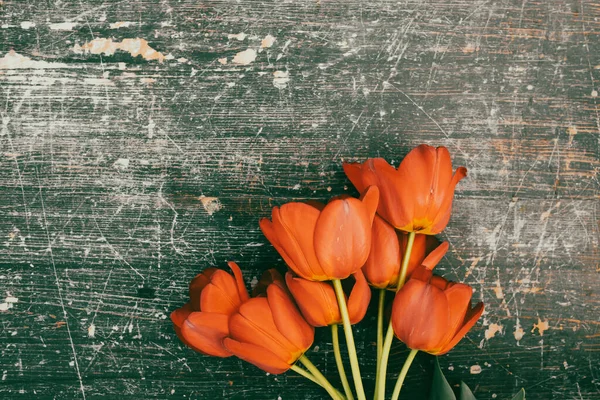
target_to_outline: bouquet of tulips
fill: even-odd
[[[397,399],[412,361],[419,350],[438,356],[447,353],[462,339],[484,312],[483,302],[471,307],[472,288],[466,284],[452,282],[433,274],[433,270],[448,250],[448,242],[441,243],[433,236],[443,231],[449,221],[455,186],[466,175],[467,169],[461,166],[454,172],[447,148],[421,145],[411,151],[396,169],[381,158],[368,159],[363,163],[344,163],[343,169],[361,197],[339,196],[325,204],[314,202],[292,202],[273,208],[271,218],[260,219],[261,230],[289,267],[284,277],[275,269],[267,269],[249,296],[239,265],[233,262],[228,263],[233,274],[214,268],[208,268],[192,279],[189,288],[190,301],[170,314],[175,331],[183,343],[200,353],[218,357],[236,356],[272,374],[279,374],[291,370],[321,386],[334,399],[366,399],[351,326],[363,320],[371,298],[371,288],[375,289],[378,304],[377,333],[377,366],[374,399],[385,400],[388,357],[395,336],[411,350],[396,380],[391,399]],[[335,358],[342,386],[341,390],[336,389],[304,354],[313,344],[314,328],[330,326]],[[343,325],[353,385],[349,381],[340,351],[338,326]],[[394,293],[389,322],[385,318],[386,292]]]

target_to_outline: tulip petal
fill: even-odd
[[[362,182],[362,165],[359,163],[343,163],[343,169],[345,173],[348,178],[358,191],[360,194],[364,191],[366,187]]]
[[[180,328],[184,322],[191,313],[195,311],[189,302],[183,306],[175,310],[170,314],[170,318],[173,323],[175,327]]]
[[[437,214],[433,219],[432,229],[432,234],[440,233],[447,225],[450,219],[451,211],[456,184],[467,175],[467,169],[464,167],[459,167],[455,172],[447,188],[444,193],[443,197],[440,196],[443,200],[439,207]]]
[[[291,354],[299,351],[277,328],[274,322],[272,313],[267,298],[263,297],[249,299],[239,308],[238,312],[233,314],[229,320],[229,337],[244,343],[252,344],[268,348],[282,360],[288,360],[292,358]]]
[[[362,269],[366,277],[370,284],[378,288],[385,288],[389,286],[395,286],[398,279],[400,268],[400,249],[398,237],[394,228],[378,215],[375,215],[372,226],[372,230],[371,249],[367,260]]]
[[[367,213],[372,224],[375,215],[378,207],[379,199],[379,189],[375,186],[369,186],[365,192],[362,195],[360,199],[362,201],[366,208]]]
[[[410,279],[397,293],[392,306],[392,323],[395,335],[410,348],[429,352],[437,350],[443,345],[442,341],[447,331],[448,325],[448,306],[446,298],[442,291],[435,287],[416,279]]]
[[[276,269],[272,268],[265,271],[254,288],[252,293],[252,297],[266,296],[267,287],[271,284],[275,283],[284,288],[285,284],[281,275]]]
[[[440,146],[435,149],[436,159],[436,164],[433,169],[433,178],[430,190],[430,199],[427,207],[426,214],[433,224],[435,218],[440,212],[441,208],[449,194],[449,185],[452,179],[452,163],[449,151],[446,147]],[[450,191],[453,192],[453,187]]]
[[[238,290],[238,286],[234,277],[228,273],[222,270],[217,270],[211,277],[211,283],[204,288],[201,294],[200,299],[201,311],[229,315],[237,310],[241,303],[240,294]]]
[[[444,293],[448,301],[449,328],[447,334],[447,341],[451,340],[455,334],[461,327],[465,319],[466,314],[470,307],[471,299],[473,291],[469,285],[457,283],[445,289]]]
[[[228,351],[239,358],[254,365],[267,372],[273,374],[280,374],[286,372],[291,366],[282,360],[266,348],[258,345],[239,342],[230,338],[224,338],[224,345]]]
[[[362,271],[360,269],[353,275],[356,281],[348,299],[348,304],[347,304],[350,323],[355,324],[361,321],[365,316],[371,297],[371,291],[369,286]]]
[[[232,354],[224,348],[222,342],[229,332],[228,327],[228,317],[222,314],[203,312],[193,312],[185,321],[181,327],[181,334],[189,346],[196,350],[209,355],[220,357],[228,357]]]
[[[205,286],[209,284],[211,277],[217,269],[212,267],[205,270],[201,273],[197,275],[190,281],[189,288],[190,305],[191,305],[194,311],[200,311],[200,295]]]
[[[444,278],[440,276],[435,275],[430,278],[429,283],[443,291],[447,289],[450,283],[449,281],[448,281]],[[431,270],[424,268],[428,271],[432,271]]]
[[[384,219],[395,227],[399,229],[412,223],[412,217],[413,199],[410,190],[405,187],[403,182],[399,179],[399,173],[382,158],[374,158],[366,161],[362,168],[362,179],[365,187],[373,185],[378,187],[380,196],[377,211]]]
[[[436,174],[439,161],[434,147],[423,144],[411,150],[399,165],[397,178],[402,184],[405,189],[399,192],[400,196],[396,199],[397,203],[405,207],[409,223],[406,227],[397,226],[400,230],[414,231],[418,232],[426,228],[431,222],[428,217],[427,212],[429,206],[435,193],[431,193],[436,181]]]
[[[422,265],[431,270],[433,270],[435,267],[441,260],[445,255],[448,250],[449,246],[449,242],[443,242],[424,259],[421,264]]]
[[[284,336],[295,346],[300,349],[302,353],[308,349],[314,340],[314,328],[307,323],[292,300],[289,294],[280,287],[276,285],[270,285],[267,289],[267,297],[272,314],[274,323],[280,333]]]
[[[286,264],[294,271],[299,270],[294,261],[282,246],[278,239],[277,234],[274,227],[272,222],[267,218],[262,218],[259,223],[261,230],[265,236],[281,256]],[[275,206],[273,213],[275,212]]]
[[[415,269],[411,275],[410,280],[418,280],[426,283],[430,283],[431,280],[438,277],[433,276],[433,272],[429,269],[422,265]],[[438,286],[439,285],[433,285],[441,289],[442,290],[445,289],[445,285],[443,288]]]
[[[303,315],[307,322],[314,327],[321,327],[341,322],[341,317],[334,290],[330,282],[309,281],[300,277],[295,277],[289,271],[286,275],[286,283]]]
[[[365,263],[368,257],[371,245],[371,221],[366,209],[360,200],[353,198],[335,200],[329,203],[322,211],[317,221],[314,233],[314,248],[320,264],[327,277],[331,279],[344,279],[361,268]]]
[[[243,302],[249,299],[249,297],[240,267],[235,263],[235,262],[231,261],[227,263],[233,273],[237,287],[240,299]]]
[[[278,238],[280,244],[285,249],[288,256],[293,260],[293,264],[288,266],[294,270],[297,274],[305,278],[313,280],[327,280],[328,278],[323,271],[316,255],[313,243],[314,239],[315,227],[320,214],[320,211],[314,207],[303,203],[288,203],[283,205],[280,209],[273,208],[273,226]]]
[[[440,351],[436,353],[431,353],[437,355],[441,355],[445,354],[451,350],[466,334],[475,324],[482,314],[484,310],[484,304],[480,301],[473,309],[469,310],[465,319],[465,323],[452,339],[452,340],[445,345]]]

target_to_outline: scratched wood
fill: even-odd
[[[341,161],[381,156],[397,164],[411,147],[423,142],[449,147],[456,165],[467,165],[470,175],[458,185],[452,222],[442,236],[452,248],[438,269],[448,277],[470,283],[487,306],[485,316],[453,352],[439,360],[452,385],[465,380],[480,399],[507,399],[523,386],[531,399],[600,399],[599,154],[600,5],[595,1],[287,1],[6,1],[0,1],[0,242],[1,398],[145,398],[320,399],[324,394],[292,373],[275,377],[234,359],[206,358],[180,346],[167,315],[185,301],[187,281],[203,268],[239,261],[249,285],[265,268],[283,264],[258,230],[257,219],[269,215],[271,207],[288,201],[355,193],[341,170]],[[374,317],[372,311],[355,333],[369,392],[374,374]],[[429,383],[432,357],[420,355],[409,373],[403,399],[419,399]],[[316,344],[309,356],[337,383],[329,331],[317,331]],[[390,378],[399,369],[407,351],[399,344],[393,350]]]

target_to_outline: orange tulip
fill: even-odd
[[[368,259],[362,269],[368,282],[373,286],[380,289],[387,288],[392,289],[396,287],[399,277],[401,264],[408,239],[408,233],[397,231],[377,214],[373,222],[372,231],[371,250]],[[434,236],[417,234],[415,237],[407,270],[407,278],[416,269],[430,252],[437,247],[440,243]]]
[[[314,339],[314,328],[306,322],[287,291],[277,283],[273,283],[266,289],[266,297],[256,297],[245,302],[229,319],[229,337],[224,339],[223,343],[228,351],[240,358],[270,373],[279,374],[288,370],[303,354],[311,345]]]
[[[175,332],[184,344],[201,353],[221,357],[228,357],[232,354],[224,348],[222,341],[229,333],[228,324],[229,316],[237,310],[243,302],[249,298],[239,266],[233,262],[228,262],[229,267],[233,270],[233,276],[222,270],[210,268],[195,277],[191,282],[189,288],[190,301],[180,308],[171,313],[171,319],[174,325]]]
[[[467,170],[463,167],[459,167],[453,175],[449,151],[444,147],[435,148],[428,145],[422,144],[411,151],[403,160],[397,170],[390,165],[382,158],[369,159],[362,164],[354,163],[346,163],[342,166],[347,176],[356,188],[362,192],[367,186],[375,185],[380,189],[381,197],[378,207],[378,214],[397,229],[404,231],[433,235],[440,233],[449,222],[455,186],[460,180],[466,176]]]
[[[392,306],[392,324],[395,335],[411,349],[420,350],[435,355],[442,355],[451,350],[466,334],[476,322],[484,311],[484,306],[481,302],[471,309],[472,288],[465,284],[450,282],[439,276],[432,276],[432,270],[422,265],[413,274],[411,278],[397,293]]]
[[[311,281],[295,276],[289,271],[285,276],[287,285],[303,315],[307,322],[313,326],[318,327],[326,326],[334,324],[341,324],[342,320],[336,296],[331,282],[321,282]],[[349,294],[347,298],[347,304],[350,322],[351,324],[355,324],[361,321],[364,317],[368,307],[371,296],[371,292],[368,284],[361,270],[358,271],[342,282],[342,284]]]
[[[371,245],[371,227],[378,201],[379,191],[375,186],[366,190],[361,200],[353,198],[337,198],[332,200],[325,206],[293,202],[272,209],[272,222],[265,218],[261,219],[260,227],[266,237],[276,249],[290,268],[298,275],[308,280],[321,281],[346,278],[360,269],[367,259]]]

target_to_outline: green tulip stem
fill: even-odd
[[[308,371],[317,382],[316,383],[323,387],[334,400],[344,400],[345,398],[340,392],[335,389],[327,379],[313,363],[303,354],[298,360],[308,369]],[[300,368],[298,368],[304,372],[307,372]],[[295,368],[294,371],[299,372]]]
[[[345,393],[348,400],[354,400],[353,394],[347,378],[341,355],[339,342],[338,325],[333,323],[331,326],[332,339],[335,359],[338,370],[343,387]]]
[[[419,350],[411,349],[411,350],[406,360],[398,377],[392,396],[391,400],[398,400],[402,386],[408,371],[415,357]]]
[[[353,378],[357,396],[359,400],[366,400],[366,398],[361,376],[356,350],[352,329],[349,318],[348,310],[341,282],[338,278],[332,281],[336,295],[344,328],[345,336],[349,355]]]
[[[307,379],[320,386],[322,386],[320,382],[310,373],[307,371],[296,365],[292,365],[291,370],[297,373]]]
[[[379,289],[378,315],[377,324],[377,354],[375,388],[375,396],[377,393],[377,384],[379,375],[381,356],[382,356],[383,344],[384,339],[383,334],[383,321],[385,301],[386,289]]]
[[[378,364],[381,358],[383,342],[383,320],[385,301],[386,289],[380,289],[379,292],[378,313],[377,326],[377,361]]]
[[[379,372],[377,378],[376,386],[377,394],[374,398],[381,400],[385,400],[385,392],[387,367],[389,355],[394,335],[392,324],[392,320],[390,318],[383,346],[381,358],[379,365]],[[404,284],[406,277],[409,262],[415,237],[415,232],[409,232],[407,245],[405,250],[398,281],[396,291],[400,290]]]

